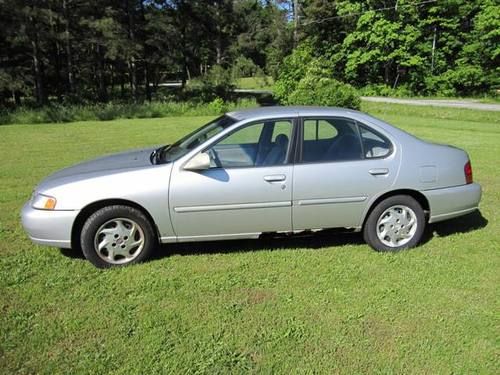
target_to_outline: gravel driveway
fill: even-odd
[[[449,100],[427,99],[404,99],[385,97],[361,97],[361,99],[365,101],[391,103],[412,105],[425,106],[448,107],[461,108],[490,111],[500,111],[500,104],[481,103],[477,101],[473,100]]]

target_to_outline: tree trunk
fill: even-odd
[[[187,63],[188,65],[187,56],[187,49],[186,42],[185,27],[183,26],[181,31],[182,51],[182,80],[181,87],[184,89],[186,85],[188,73],[188,68]]]
[[[62,101],[63,93],[64,90],[62,86],[64,86],[63,80],[61,77],[61,49],[59,43],[56,41],[54,44],[54,65],[53,63],[56,80],[55,85],[55,89],[59,103],[60,102]]]
[[[136,64],[136,60],[133,51],[130,57],[129,56],[128,63],[129,73],[131,93],[135,102],[138,99],[137,94],[137,79]],[[134,48],[135,46],[134,44],[135,40],[135,35],[134,31],[135,27],[135,22],[134,18],[133,11],[130,6],[130,1],[126,0],[126,10],[128,18],[128,36],[131,43]]]
[[[159,70],[158,66],[155,66],[153,73],[153,79],[154,91],[156,92],[158,90],[160,78]]]
[[[34,82],[35,95],[36,101],[38,105],[42,105],[46,103],[46,96],[44,84],[44,76],[43,67],[40,55],[39,36],[36,22],[34,17],[31,14],[28,19],[29,24],[27,25],[28,29],[28,34],[31,39],[31,47],[33,68]]]
[[[124,69],[120,69],[121,72],[120,77],[120,95],[122,99],[125,97],[125,76]]]
[[[49,9],[49,16],[50,34],[49,38],[52,39],[53,36],[53,43],[51,43],[53,49],[51,55],[49,58],[49,65],[51,56],[54,62],[51,65],[53,66],[55,75],[55,93],[59,102],[62,101],[64,89],[62,84],[61,71],[62,50],[58,39],[56,36],[59,30],[57,28],[56,22],[53,17],[53,10],[51,7],[51,2],[48,3]]]
[[[74,92],[74,81],[73,72],[72,55],[70,38],[69,25],[69,14],[67,4],[69,0],[63,0],[62,7],[63,5],[64,23],[65,28],[64,35],[64,40],[66,56],[66,63],[67,77],[66,75],[67,92],[71,94]]]
[[[299,9],[298,0],[293,0],[292,3],[292,8],[294,24],[293,38],[294,44],[294,48],[297,47],[299,40],[298,30],[299,28]]]
[[[434,26],[433,41],[432,45],[431,64],[431,74],[435,73],[434,72],[435,60],[435,54],[437,38],[437,26]]]
[[[132,55],[129,60],[128,62],[129,78],[130,87],[132,96],[135,102],[137,99],[137,89],[136,68],[135,59]]]
[[[14,91],[14,93],[13,93],[15,105],[18,107],[21,106],[22,102],[21,104],[21,97],[19,91]]]
[[[149,63],[145,62],[144,69],[145,91],[146,94],[146,98],[150,103],[152,99],[151,86],[150,88],[149,69],[148,64]]]
[[[216,45],[216,64],[219,65],[222,63],[222,43],[220,35],[217,36]]]
[[[110,86],[111,97],[114,98],[115,94],[115,69],[114,65],[110,65],[110,73],[109,88]]]
[[[182,72],[182,76],[181,87],[184,88],[185,88],[187,80],[188,70],[187,64],[187,60],[184,51],[183,53]]]
[[[390,69],[391,65],[392,65],[390,61],[384,64],[384,81],[386,85],[389,85],[390,83]]]
[[[222,63],[222,39],[221,24],[220,4],[216,2],[214,2],[215,8],[215,40],[216,60],[216,64],[219,65]]]
[[[150,103],[152,99],[152,96],[150,84],[150,66],[148,62],[148,54],[147,45],[143,39],[143,52],[144,72],[144,76],[145,90],[146,98]],[[147,22],[146,19],[144,5],[144,1],[140,1],[141,17],[141,19],[144,26]]]
[[[39,55],[38,35],[35,32],[35,40],[32,40],[31,45],[32,43],[32,53],[33,65],[35,89],[35,93],[37,104],[42,105],[46,103],[44,86],[43,71]]]
[[[96,47],[97,79],[98,100],[101,102],[107,102],[108,97],[107,96],[107,92],[105,78],[105,66],[103,54],[100,47],[97,43]]]

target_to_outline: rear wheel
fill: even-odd
[[[146,259],[152,252],[157,242],[153,227],[147,217],[140,211],[132,207],[120,205],[115,205],[102,208],[97,211],[88,218],[84,224],[81,233],[81,244],[82,250],[86,258],[97,267],[104,268],[127,265],[140,262]]]
[[[421,241],[425,226],[425,215],[421,206],[415,199],[410,196],[404,195],[397,195],[386,199],[379,203],[373,210],[366,221],[363,231],[365,241],[373,248],[378,251],[397,251],[415,246]]]

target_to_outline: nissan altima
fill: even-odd
[[[347,109],[315,107],[264,107],[256,109],[227,113],[170,145],[106,156],[58,171],[40,183],[22,210],[22,223],[31,240],[37,244],[67,248],[81,248],[85,257],[97,267],[123,266],[145,260],[160,243],[258,238],[263,235],[291,234],[337,228],[361,231],[366,242],[376,251],[396,251],[418,245],[427,224],[464,215],[478,209],[482,187],[473,181],[471,164],[467,153],[459,148],[424,141],[367,114]]]

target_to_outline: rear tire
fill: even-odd
[[[389,252],[394,252],[413,247],[417,245],[420,241],[424,232],[426,222],[425,218],[425,214],[422,207],[413,197],[406,195],[397,195],[388,198],[380,202],[372,211],[369,215],[365,223],[363,230],[363,235],[366,242],[376,251]]]
[[[122,266],[141,262],[148,258],[157,244],[157,239],[153,226],[146,216],[139,210],[128,206],[120,205],[113,205],[99,209],[86,220],[81,231],[80,243],[85,258],[98,268],[106,268]]]

